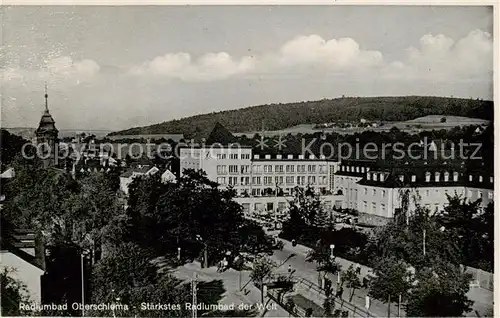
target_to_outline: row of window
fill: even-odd
[[[434,181],[437,182],[443,181],[448,183],[450,180],[450,173],[445,171],[442,175],[441,172],[434,172]],[[386,174],[384,173],[376,173],[367,173],[367,180],[380,181],[384,181]],[[432,175],[429,171],[425,175],[425,181],[430,183]],[[459,172],[453,172],[453,181],[457,183],[459,176]],[[399,175],[398,178],[401,182],[405,182],[405,175]],[[416,182],[416,175],[411,175],[411,182]],[[471,183],[474,179],[474,175],[469,175],[469,180]],[[478,181],[483,183],[483,176],[478,176]],[[493,183],[493,177],[490,177],[490,182]]]
[[[368,203],[367,201],[363,201],[363,207],[365,212],[370,213],[377,214],[377,206],[376,202],[372,202],[371,205],[371,211],[368,211]],[[386,215],[387,211],[386,205],[384,204],[380,204],[380,215]]]
[[[253,196],[260,196],[266,194],[266,189],[264,188],[252,188],[250,192],[250,189],[240,189],[240,193],[241,195],[250,194]],[[294,187],[290,188],[282,188],[284,195],[292,195],[294,191]],[[320,191],[324,191],[327,189],[322,187],[322,188],[317,189]]]
[[[244,174],[249,174],[251,169],[253,173],[272,173],[274,168],[275,173],[284,173],[284,166],[282,165],[264,165],[252,165],[254,166],[246,165],[240,165],[238,170],[238,165],[228,165],[230,166],[222,165],[217,165],[217,174],[227,174],[227,167],[230,174],[235,174],[239,173]],[[297,165],[297,173],[305,173],[306,171],[309,173],[317,173],[316,165],[307,165],[307,171],[306,169],[306,165]],[[295,165],[286,165],[286,173],[295,173]],[[327,173],[327,165],[319,165],[319,173]]]
[[[348,172],[364,173],[370,171],[370,168],[368,167],[351,166],[341,166],[340,169],[341,171]]]
[[[340,187],[339,189],[343,192],[345,190],[346,192],[346,196],[348,193],[352,197],[354,193],[354,198],[357,198],[358,193],[358,189],[350,189],[350,193],[346,191],[349,189]],[[483,191],[479,190],[477,190],[477,198],[483,198]],[[387,193],[385,189],[381,189],[383,190],[380,190],[381,197],[385,197]],[[430,190],[427,189],[423,194],[425,197],[429,197],[431,194],[430,195]],[[371,194],[372,196],[376,196],[378,192],[378,190],[376,189],[372,189]],[[470,198],[474,196],[473,190],[468,190],[468,197]],[[488,191],[488,199],[493,199],[493,191]],[[362,189],[365,196],[368,195],[368,190],[366,187]],[[445,195],[453,195],[451,192],[450,194],[448,189],[445,189],[444,192]],[[436,189],[434,194],[439,195],[440,194],[440,190]]]
[[[223,160],[228,158],[233,160],[244,159],[250,159],[250,154],[240,154],[242,155],[236,154],[217,154],[217,159]]]
[[[307,180],[305,176],[286,176],[286,180],[284,176],[275,176],[274,178],[269,176],[262,177],[259,176],[255,177],[251,177],[252,185],[262,185],[260,184],[269,185],[283,185],[285,181],[289,185],[313,185],[317,184],[322,185],[328,185],[328,178],[325,176],[316,177],[316,176],[307,176]],[[226,185],[226,180],[228,185],[250,185],[250,177],[240,177],[238,184],[238,177],[218,177],[216,182],[222,185]]]

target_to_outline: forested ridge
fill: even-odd
[[[403,121],[429,115],[449,115],[469,117],[492,120],[493,116],[493,102],[480,100],[442,97],[407,96],[403,97],[348,97],[289,103],[269,104],[193,116],[142,127],[137,127],[112,133],[109,135],[130,135],[176,133],[182,133],[189,138],[200,134],[207,135],[218,121],[232,132],[244,132],[260,130],[264,121],[266,130],[277,130],[301,124],[312,124],[339,121],[356,121],[362,118],[369,120],[394,121]]]

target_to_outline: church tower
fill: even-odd
[[[49,111],[48,106],[48,101],[47,86],[45,86],[45,109],[40,121],[39,126],[35,132],[37,145],[42,145],[44,146],[39,148],[41,152],[40,154],[43,160],[45,167],[53,166],[55,163],[56,148],[58,145],[58,131],[55,126],[55,122]]]

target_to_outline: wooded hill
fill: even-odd
[[[313,124],[340,121],[359,121],[359,119],[387,121],[405,121],[428,115],[451,115],[493,120],[493,101],[440,97],[406,96],[404,97],[348,97],[289,103],[270,104],[198,115],[147,126],[133,128],[113,133],[109,135],[129,135],[183,133],[185,137],[189,138],[201,136],[207,136],[217,122],[222,123],[230,132],[242,132],[257,131],[261,129],[264,121],[266,130],[278,130],[301,124]]]

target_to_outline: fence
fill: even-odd
[[[342,299],[334,298],[336,304],[340,306],[341,310],[345,310],[349,312],[349,317],[374,317],[371,313],[366,310],[351,303]],[[326,297],[324,291],[316,284],[304,278],[295,278],[295,282],[303,286],[308,290],[312,290],[322,296]]]

